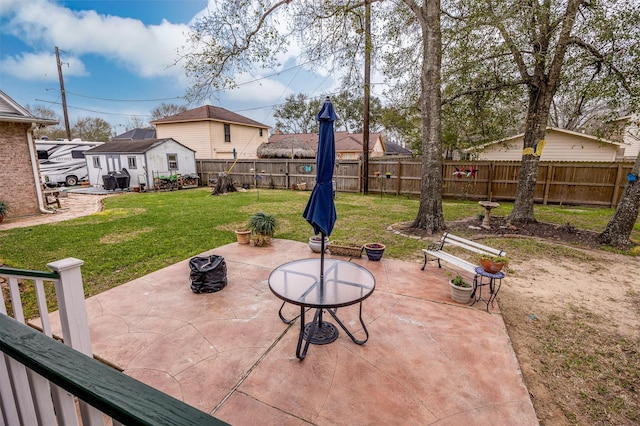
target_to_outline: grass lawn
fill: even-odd
[[[124,194],[106,198],[104,210],[87,217],[44,225],[0,231],[0,264],[23,269],[46,270],[48,262],[70,257],[83,260],[82,273],[87,297],[104,291],[203,252],[236,241],[234,229],[245,227],[249,216],[258,211],[276,214],[280,224],[274,237],[306,242],[313,230],[301,215],[311,192],[262,189],[214,197],[206,187],[184,191]],[[567,420],[577,424],[577,419],[590,419],[589,424],[605,424],[601,413],[613,413],[619,424],[635,423],[640,415],[640,406],[635,397],[640,361],[637,356],[637,341],[627,344],[623,337],[606,329],[583,326],[579,318],[593,318],[592,312],[550,315],[546,322],[529,320],[530,308],[525,305],[523,313],[506,303],[501,309],[519,357],[524,354],[531,359],[546,359],[553,353],[553,372],[544,375],[544,386],[548,391],[544,401],[561,408]],[[386,231],[390,224],[414,220],[420,203],[416,198],[338,193],[336,199],[338,219],[330,239],[353,243],[380,242],[387,246],[384,256],[415,262],[419,268],[425,242]],[[567,259],[576,258],[586,265],[594,255],[571,247],[533,239],[490,237],[482,243],[505,249],[511,259],[523,261],[537,256]],[[601,232],[613,214],[614,209],[535,205],[535,214],[539,221],[563,225],[569,223],[576,228]],[[474,201],[444,200],[443,205],[445,220],[451,221],[477,215],[485,210]],[[598,388],[592,392],[570,390],[567,379],[582,380],[586,370],[598,373]],[[22,288],[26,315],[29,319],[37,314],[33,293],[28,284]],[[513,203],[500,202],[501,206],[492,211],[492,216],[507,216]],[[585,340],[590,341],[599,354],[585,353]],[[640,225],[636,224],[631,239],[640,241]],[[540,409],[544,397],[539,395],[533,406]],[[49,294],[49,309],[55,309],[55,298]],[[604,398],[606,390],[614,397]],[[535,312],[543,318],[538,306]],[[623,346],[627,352],[617,349]],[[608,389],[599,383],[607,383]]]
[[[0,262],[7,266],[25,269],[46,270],[46,263],[68,257],[74,257],[85,261],[82,271],[87,297],[101,292],[200,253],[235,241],[234,230],[245,225],[250,215],[259,211],[275,214],[280,222],[275,237],[306,242],[313,230],[302,216],[310,191],[265,190],[242,192],[221,196],[210,196],[208,187],[181,191],[122,194],[104,199],[104,210],[90,216],[51,224],[8,230],[0,233]],[[388,246],[384,256],[419,262],[424,242],[392,233],[386,230],[390,224],[411,221],[415,218],[419,203],[416,198],[338,193],[336,199],[338,219],[330,239],[353,243],[380,242]],[[613,213],[613,209],[536,206],[536,216],[539,220],[563,224],[569,222],[578,228],[602,231]],[[474,201],[445,200],[443,207],[446,220],[455,220],[480,214],[484,210]],[[501,207],[493,211],[492,215],[507,215],[512,207],[512,203],[501,203]],[[632,237],[636,240],[640,238],[640,229],[636,229]]]

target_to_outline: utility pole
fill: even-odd
[[[67,139],[71,141],[71,135],[69,122],[67,109],[66,98],[66,93],[65,93],[63,77],[59,51],[58,47],[56,45],[55,50],[59,80],[61,92],[61,96],[63,112],[64,119]]]
[[[371,39],[371,0],[365,0],[365,53],[364,86],[363,125],[363,152],[362,157],[363,161],[362,174],[362,193],[367,195],[368,191],[369,159],[369,127],[370,105],[370,79],[371,57],[372,44]]]

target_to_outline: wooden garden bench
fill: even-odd
[[[479,255],[506,256],[506,252],[445,232],[438,243],[429,245],[427,249],[423,249],[424,263],[421,269],[424,270],[428,261],[430,260],[438,262],[438,267],[442,268],[441,261],[444,261],[470,274],[475,279],[477,274],[475,270],[479,265],[458,257],[444,250],[448,247],[455,246],[473,252]],[[433,256],[433,260],[428,258]]]

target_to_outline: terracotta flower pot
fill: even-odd
[[[489,273],[494,274],[502,270],[504,266],[504,263],[500,263],[485,259],[481,259],[480,261],[481,265],[484,270],[484,271]]]
[[[249,244],[250,242],[251,231],[247,229],[241,229],[235,231],[237,238],[237,242],[240,244]]]

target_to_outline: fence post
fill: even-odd
[[[492,201],[492,183],[494,179],[495,169],[495,164],[493,161],[489,163],[488,172],[487,192],[487,196],[486,199],[490,201]]]
[[[398,160],[397,165],[397,175],[396,194],[397,196],[401,194],[402,174],[402,162]]]
[[[615,208],[617,207],[617,203],[619,192],[619,188],[621,183],[623,172],[622,163],[618,163],[617,173],[616,177],[615,184],[610,205],[611,208]]]
[[[544,186],[543,199],[543,205],[547,205],[548,203],[548,196],[551,184],[551,180],[553,172],[553,165],[554,164],[551,163],[547,164],[547,173]]]

